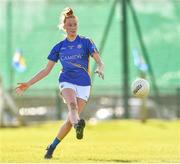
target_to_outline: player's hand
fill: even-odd
[[[95,72],[98,76],[104,80],[104,64],[101,64],[100,66],[99,64]]]
[[[18,85],[15,90],[18,95],[22,95],[24,91],[28,89],[29,87],[28,83],[18,83]]]

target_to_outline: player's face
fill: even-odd
[[[77,22],[76,18],[70,18],[66,19],[66,21],[64,25],[64,29],[65,29],[68,36],[71,37],[75,37],[77,34]]]

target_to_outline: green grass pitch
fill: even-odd
[[[70,134],[60,143],[54,154],[54,158],[50,160],[43,159],[46,147],[55,137],[59,128],[63,121],[50,122],[43,124],[17,128],[0,128],[0,163],[5,163],[9,162],[18,163],[143,163],[147,162],[154,163],[180,163],[180,121],[173,121],[151,120],[144,124],[136,120],[116,120],[114,121],[110,121],[98,122],[94,125],[87,122],[84,139],[80,140],[76,140],[74,130],[71,130]]]

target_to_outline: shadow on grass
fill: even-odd
[[[104,159],[87,159],[91,161],[102,162],[111,162],[124,163],[129,163],[134,162],[132,163],[137,162],[139,161],[132,160],[134,161],[128,160],[114,159],[106,159],[108,160]]]

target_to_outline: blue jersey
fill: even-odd
[[[89,57],[94,55],[92,54],[98,51],[94,43],[89,39],[88,38],[77,35],[76,39],[73,41],[69,41],[67,38],[55,45],[48,56],[48,59],[52,61],[57,62],[59,59],[62,66],[63,67],[59,77],[59,82],[70,82],[70,83],[82,86],[86,86],[91,85],[90,73],[89,62]]]

